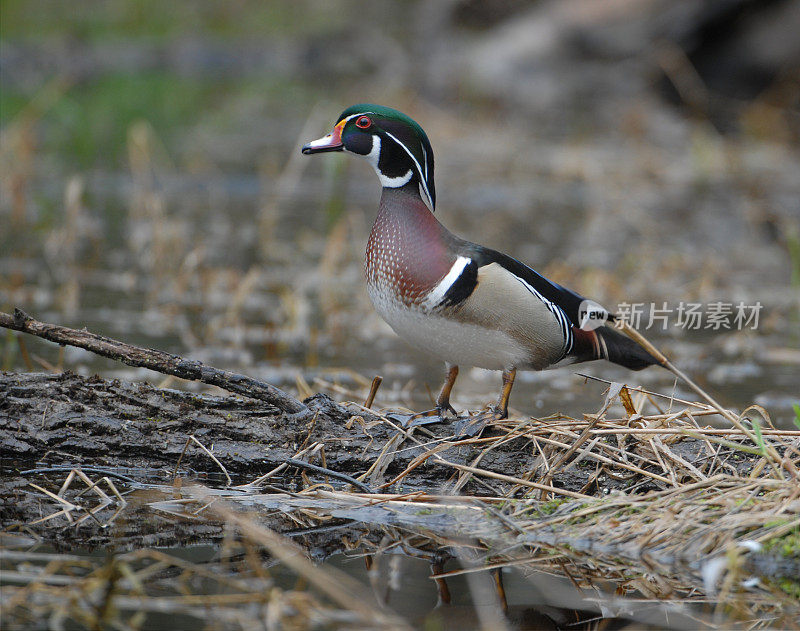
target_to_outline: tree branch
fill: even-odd
[[[0,326],[29,334],[63,345],[75,346],[135,367],[142,367],[161,373],[220,387],[230,392],[264,401],[287,413],[305,416],[311,414],[310,410],[300,401],[280,389],[265,382],[243,375],[205,365],[198,361],[189,360],[163,351],[139,347],[90,332],[85,329],[79,330],[36,320],[17,307],[13,315],[0,311]]]

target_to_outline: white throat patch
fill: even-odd
[[[406,145],[401,142],[397,137],[387,131],[385,133],[401,147],[409,156],[415,165],[420,178],[420,185],[421,189],[424,193],[423,197],[427,198],[426,204],[433,212],[433,201],[427,186],[427,159],[426,160],[426,166],[424,174],[420,165],[416,158]],[[423,146],[423,151],[427,157],[427,155]]]
[[[413,173],[411,169],[405,174],[394,178],[384,175],[379,168],[379,162],[381,146],[381,140],[379,136],[373,134],[372,139],[372,148],[369,154],[364,155],[367,160],[374,168],[383,187],[394,188],[399,188],[405,185],[411,180]]]

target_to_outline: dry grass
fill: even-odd
[[[4,561],[29,570],[4,571],[3,606],[4,628],[32,628],[43,623],[49,628],[60,628],[67,620],[89,629],[139,629],[150,615],[170,615],[179,626],[193,620],[207,628],[244,629],[262,628],[271,629],[405,629],[405,623],[392,614],[361,600],[347,590],[354,581],[330,568],[314,566],[276,534],[245,523],[241,538],[226,540],[220,561],[212,563],[193,563],[155,549],[146,549],[109,556],[105,563],[95,558],[62,554],[4,551]],[[299,585],[294,589],[277,585],[256,546],[289,553],[298,576],[319,588],[323,597]]]

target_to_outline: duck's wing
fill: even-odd
[[[457,249],[458,257],[450,272],[429,295],[429,305],[450,308],[466,305],[478,288],[479,282],[491,282],[495,289],[517,288],[520,284],[531,296],[525,304],[539,315],[539,322],[550,337],[558,336],[558,340],[550,339],[550,343],[561,349],[561,354],[552,364],[571,363],[603,359],[637,370],[658,362],[638,344],[609,326],[587,327],[587,317],[592,314],[593,319],[605,322],[614,322],[614,315],[597,303],[570,289],[548,279],[520,261],[500,252],[470,242],[461,242]],[[482,290],[489,299],[501,299],[499,293]]]

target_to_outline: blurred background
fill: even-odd
[[[370,166],[345,156],[302,157],[299,146],[328,132],[343,108],[365,100],[395,107],[414,117],[428,133],[436,153],[438,218],[457,234],[517,256],[539,271],[615,309],[623,302],[646,305],[641,330],[722,401],[733,406],[763,405],[780,425],[791,427],[800,379],[800,8],[798,0],[449,0],[407,2],[330,0],[196,2],[4,0],[0,7],[0,310],[23,309],[40,319],[90,330],[259,377],[304,395],[320,390],[357,399],[375,373],[386,378],[377,403],[424,408],[440,384],[442,364],[403,344],[374,313],[362,277],[363,252],[381,191]],[[5,370],[60,369],[191,387],[69,348],[65,349],[0,330],[0,367]],[[599,407],[604,384],[576,377],[574,367],[519,375],[511,406],[526,413],[579,415]],[[677,323],[679,303],[762,305],[757,326],[689,329]],[[497,394],[500,375],[477,370],[463,372],[453,396],[456,407],[481,407]],[[576,370],[680,395],[687,392],[663,370],[635,373],[597,363]],[[667,323],[647,328],[649,307],[673,309]]]

